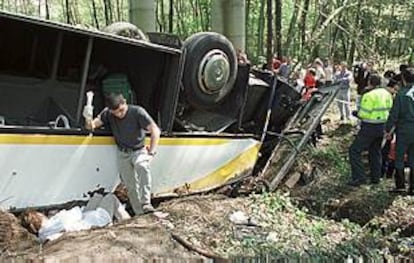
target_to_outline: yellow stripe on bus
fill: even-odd
[[[91,136],[85,135],[81,136],[77,135],[54,135],[32,134],[0,134],[0,144],[34,145],[114,145],[115,143],[111,136]],[[159,145],[163,145],[167,146],[172,145],[218,145],[225,144],[232,141],[232,139],[216,138],[164,138],[166,137],[160,139]],[[149,144],[149,138],[146,138],[146,144]]]
[[[256,144],[256,145],[245,151],[236,157],[232,160],[208,175],[196,181],[189,184],[190,188],[189,191],[194,191],[205,190],[213,188],[222,184],[226,182],[230,179],[236,176],[249,169],[253,168],[254,165],[258,157],[258,153],[260,148],[260,144]]]

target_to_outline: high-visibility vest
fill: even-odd
[[[361,99],[360,108],[358,112],[358,116],[363,122],[370,123],[384,123],[386,122],[391,108],[393,103],[393,98],[390,92],[383,88],[376,88],[364,94]]]

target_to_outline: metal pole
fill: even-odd
[[[327,102],[324,106],[320,111],[309,128],[305,134],[302,138],[297,147],[300,150],[307,141],[310,136],[314,131],[314,130],[317,126],[318,125],[321,118],[332,102],[336,96],[338,89],[333,92]],[[270,188],[272,192],[279,184],[283,179],[295,161],[298,154],[298,151],[294,150],[287,161],[284,164],[278,173],[270,183]]]
[[[275,95],[275,91],[277,83],[277,78],[275,75],[273,78],[271,89],[270,98],[268,102],[267,108],[266,117],[264,125],[260,142],[263,143],[266,135],[267,129],[269,124],[272,111],[273,104]]]
[[[94,38],[93,37],[89,37],[88,42],[88,44],[85,56],[81,81],[81,85],[80,87],[78,105],[76,117],[76,123],[80,124],[81,113],[83,105],[85,91],[87,80],[89,68],[91,53],[92,53],[93,43]]]
[[[59,66],[60,58],[62,47],[63,36],[63,32],[59,32],[56,45],[54,57],[52,68],[51,77],[52,80],[56,80],[57,75]]]

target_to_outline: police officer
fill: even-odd
[[[399,192],[405,192],[404,159],[405,152],[408,154],[408,166],[410,167],[409,194],[414,195],[414,67],[409,67],[401,71],[403,86],[398,93],[396,97],[385,127],[386,138],[390,139],[392,127],[395,127],[396,131],[396,155],[395,166],[396,170],[395,181],[395,187],[394,191]]]
[[[354,141],[349,149],[349,155],[351,167],[351,179],[348,184],[352,186],[358,186],[366,182],[364,166],[361,157],[361,153],[365,150],[369,150],[369,160],[371,175],[371,183],[375,184],[379,182],[381,175],[382,156],[381,155],[381,145],[384,129],[384,125],[387,120],[393,101],[392,95],[387,89],[380,87],[381,83],[381,77],[376,74],[371,74],[368,81],[368,89],[361,99],[361,103],[358,112],[352,113],[361,120],[361,128]]]

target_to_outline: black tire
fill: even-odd
[[[148,41],[148,39],[146,35],[136,26],[130,23],[126,22],[115,22],[102,29],[103,32],[109,33],[117,35],[136,39]]]
[[[232,89],[236,79],[237,73],[237,64],[236,53],[230,41],[220,34],[211,32],[202,32],[193,35],[187,39],[183,44],[183,48],[185,51],[185,61],[183,79],[184,93],[189,104],[198,109],[208,109],[214,107],[226,97]]]

